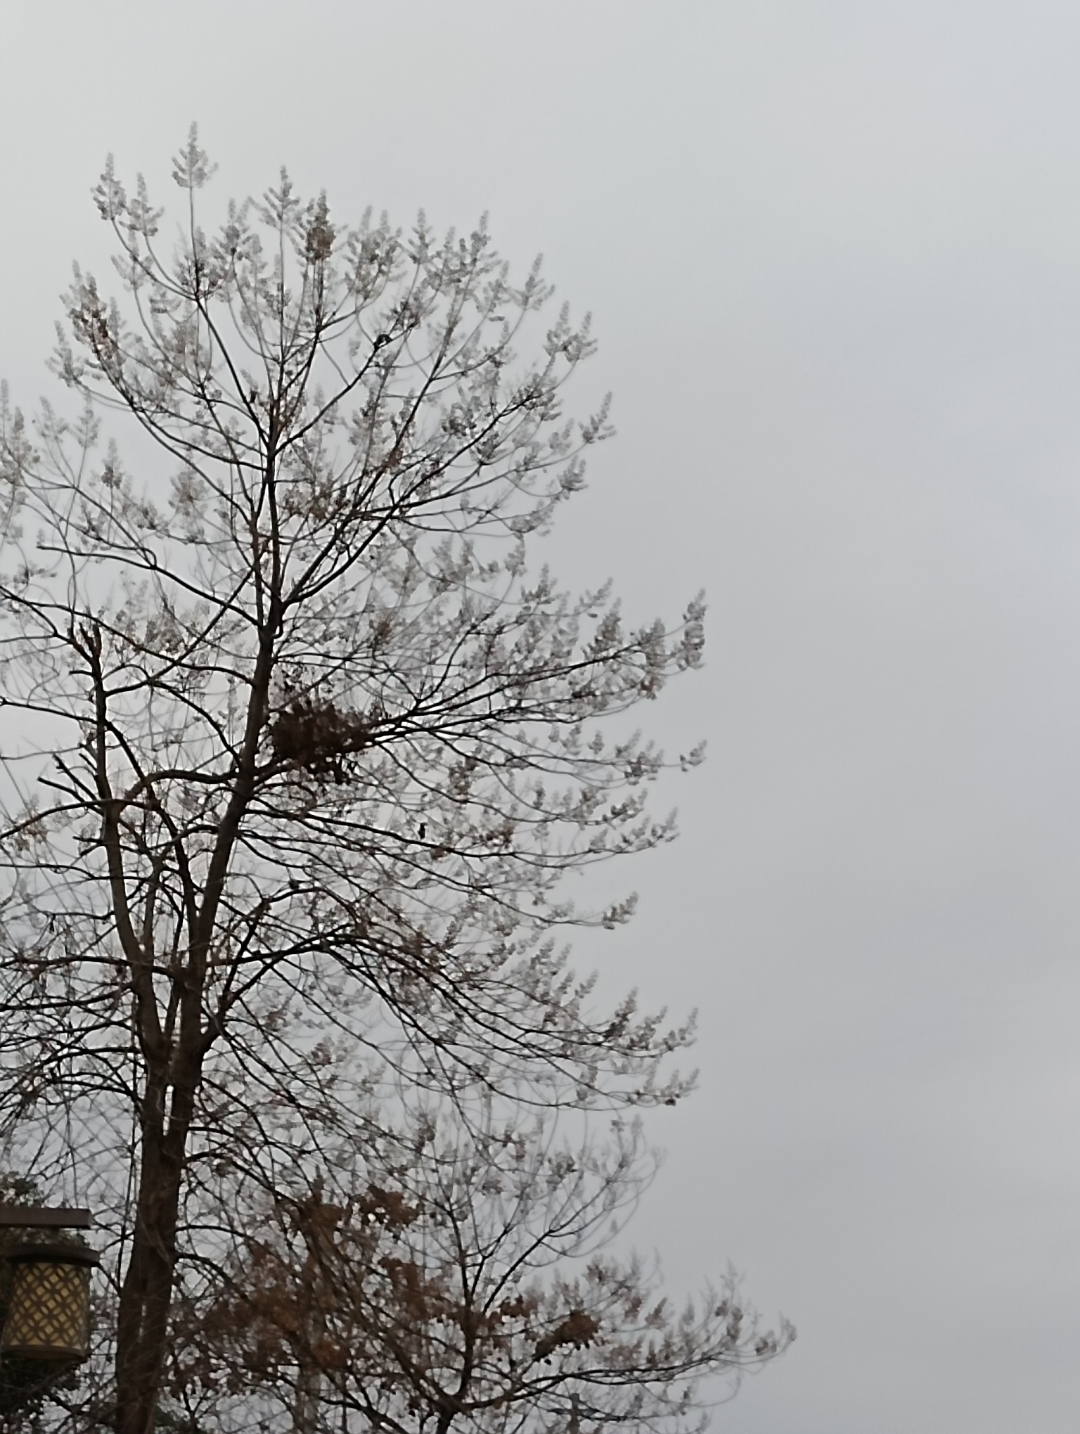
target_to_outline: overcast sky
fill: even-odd
[[[799,1342],[715,1417],[727,1434],[1073,1434],[1080,1416],[1080,902],[1080,6],[1070,0],[557,0],[375,4],[365,0],[8,3],[4,9],[0,369],[25,404],[49,387],[43,364],[72,258],[99,254],[102,234],[88,195],[107,151],[168,199],[168,160],[197,118],[224,193],[260,192],[285,161],[304,188],[328,188],[332,212],[349,219],[371,204],[406,223],[421,205],[440,229],[489,212],[497,243],[520,266],[541,249],[561,295],[594,313],[601,348],[580,393],[614,388],[619,439],[596,454],[589,493],[566,513],[552,553],[575,578],[613,577],[635,617],[674,611],[701,585],[713,604],[708,668],[643,716],[674,746],[708,736],[710,763],[670,791],[683,812],[683,840],[629,873],[643,898],[637,927],[590,950],[614,988],[637,981],[650,1001],[701,1007],[700,1093],[652,1127],[671,1155],[636,1231],[680,1285],[733,1259],[758,1305],[796,1321]]]

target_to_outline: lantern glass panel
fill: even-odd
[[[8,1313],[0,1340],[0,1353],[31,1359],[79,1360],[87,1358],[89,1345],[89,1313],[90,1269],[98,1260],[91,1252],[43,1246],[28,1246],[12,1252],[12,1286]]]

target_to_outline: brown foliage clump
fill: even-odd
[[[560,1346],[569,1346],[575,1348],[587,1348],[599,1332],[600,1321],[583,1310],[576,1309],[537,1342],[534,1353],[537,1360],[547,1360]]]
[[[373,731],[378,714],[349,711],[315,692],[300,693],[287,688],[285,702],[273,718],[269,730],[273,756],[276,762],[297,767],[316,777],[332,777],[340,786],[348,774],[347,760],[373,744]]]
[[[274,1187],[252,1206],[236,1201],[237,1239],[224,1262],[205,1265],[202,1287],[188,1286],[172,1315],[168,1400],[215,1434],[246,1434],[258,1409],[267,1429],[385,1431],[396,1434],[549,1434],[553,1428],[595,1434],[604,1423],[660,1434],[702,1434],[706,1406],[734,1392],[743,1371],[766,1364],[791,1343],[792,1328],[762,1329],[731,1276],[681,1305],[663,1295],[657,1270],[613,1249],[613,1216],[636,1203],[655,1167],[636,1126],[619,1125],[608,1144],[564,1145],[542,1120],[528,1125],[521,1112],[498,1115],[473,1107],[468,1129],[452,1107],[437,1120],[431,1109],[398,1131],[371,1126],[356,1140],[364,1174],[356,1185],[347,1177],[349,1143],[336,1148],[335,1170],[310,1181],[300,1153],[278,1170]]]

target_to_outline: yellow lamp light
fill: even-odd
[[[12,1266],[12,1287],[7,1316],[0,1339],[0,1354],[39,1360],[85,1360],[89,1351],[90,1270],[100,1262],[94,1252],[64,1244],[22,1244],[5,1253]]]

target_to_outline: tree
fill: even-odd
[[[204,1262],[177,1298],[167,1390],[178,1430],[377,1430],[389,1434],[498,1434],[565,1429],[586,1434],[610,1426],[676,1433],[703,1426],[697,1388],[701,1378],[724,1379],[732,1393],[742,1371],[777,1356],[794,1334],[785,1322],[776,1333],[762,1331],[731,1278],[680,1308],[660,1294],[656,1274],[632,1255],[614,1256],[617,1218],[636,1202],[654,1169],[636,1125],[616,1119],[604,1144],[586,1137],[574,1148],[539,1117],[497,1116],[489,1103],[471,1129],[423,1110],[399,1130],[368,1131],[363,1150],[314,1177],[301,1156],[241,1221],[230,1198],[220,1204],[228,1257]]]
[[[129,195],[108,165],[94,196],[117,241],[121,300],[107,300],[93,276],[76,269],[54,371],[85,406],[73,417],[46,403],[33,428],[4,402],[0,423],[0,481],[5,509],[0,600],[0,686],[5,720],[0,1102],[12,1163],[33,1153],[38,1178],[62,1184],[79,1177],[109,1221],[118,1281],[110,1419],[121,1434],[146,1434],[154,1421],[179,1258],[193,1257],[204,1173],[240,1147],[264,1189],[294,1146],[355,1132],[355,1114],[381,1086],[463,1095],[509,1091],[543,1107],[672,1103],[687,1086],[660,1066],[690,1035],[626,1001],[598,1013],[557,940],[574,923],[621,924],[633,902],[578,913],[560,886],[566,872],[667,841],[674,827],[647,814],[645,794],[663,759],[616,720],[700,658],[702,605],[692,601],[681,623],[626,629],[606,588],[570,598],[544,569],[529,575],[525,551],[583,482],[583,454],[609,433],[605,409],[578,424],[563,417],[561,387],[593,347],[565,310],[537,336],[538,360],[518,363],[550,293],[536,268],[515,286],[484,231],[438,240],[422,217],[407,236],[367,217],[354,229],[333,222],[325,197],[301,203],[285,173],[260,204],[231,205],[215,234],[204,230],[195,202],[212,169],[193,132],[173,171],[188,210],[171,255],[142,181]],[[101,428],[107,413],[129,421],[129,467]]]

